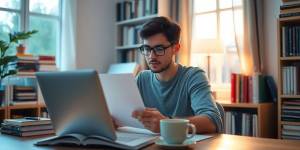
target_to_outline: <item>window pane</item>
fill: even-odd
[[[20,0],[0,0],[0,7],[12,9],[20,9],[21,4]]]
[[[8,41],[9,39],[8,33],[16,32],[20,30],[20,15],[16,13],[1,11],[0,12],[0,39],[5,39],[3,40]],[[7,54],[12,55],[13,53],[14,55],[16,51],[15,48],[12,48],[8,50]]]
[[[194,29],[193,36],[194,38],[207,39],[215,39],[217,36],[217,20],[216,13],[210,13],[206,14],[200,15],[195,16],[194,21]]]
[[[39,17],[34,16],[30,16],[30,30],[38,30],[38,33],[33,36],[29,41],[29,48],[27,52],[32,54],[39,55],[51,55],[55,56],[57,50],[59,46],[59,42],[60,38],[59,33],[60,33],[59,28],[59,21],[54,19],[50,19]]]
[[[59,15],[60,1],[58,0],[30,0],[30,12],[41,13],[41,14],[56,15],[56,16]]]
[[[216,0],[194,0],[194,12],[199,13],[203,12],[212,11],[216,10]]]
[[[221,9],[230,8],[233,6],[242,6],[242,0],[219,0],[220,4],[219,2],[220,5],[219,6]]]
[[[226,49],[232,49],[232,47],[236,47],[235,42],[236,44],[235,37],[236,36],[243,37],[243,22],[242,11],[240,10],[233,11],[229,10],[227,11],[222,11],[220,14],[220,35],[224,45],[225,45]],[[234,19],[236,20],[233,20],[233,13],[234,15]],[[235,50],[234,48],[233,50]]]

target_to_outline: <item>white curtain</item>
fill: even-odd
[[[190,64],[190,58],[191,40],[192,20],[192,12],[193,14],[192,5],[192,0],[170,0],[170,15],[171,19],[177,22],[181,27],[181,37],[180,41],[181,47],[178,55],[176,59],[177,62],[183,65],[185,65],[189,66]]]
[[[261,72],[263,68],[262,59],[263,58],[262,53],[263,48],[262,21],[262,1],[260,0],[243,0],[243,8],[244,14],[243,12],[244,22],[244,32],[243,37],[237,36],[237,33],[235,37],[236,40],[238,53],[240,58],[241,65],[241,69],[242,73],[247,75],[251,75],[254,73]],[[234,19],[235,17],[235,13],[233,13],[234,15]],[[233,11],[235,11],[234,8]],[[235,29],[237,28],[236,26]]]
[[[60,53],[58,56],[59,64],[58,66],[60,70],[71,70],[76,68],[76,22],[77,10],[76,12],[77,6],[77,0],[63,0],[62,9],[62,50],[61,48]]]

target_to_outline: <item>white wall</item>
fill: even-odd
[[[77,0],[77,41],[76,48],[77,46],[76,55],[76,68],[91,68],[96,69],[100,72],[106,72],[109,64],[113,63],[116,57],[116,54],[114,49],[115,41],[115,1],[111,0]]]
[[[278,76],[278,71],[277,67],[278,63],[278,57],[277,28],[277,20],[280,10],[281,0],[264,0],[263,6],[264,5],[263,19],[264,21],[263,25],[264,37],[264,55],[263,53],[264,58],[263,60],[264,66],[264,70],[263,68],[264,73],[268,74],[273,76],[276,82],[277,82]]]

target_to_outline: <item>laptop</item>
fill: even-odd
[[[79,70],[77,71],[53,72],[41,72],[35,73],[40,87],[54,128],[56,133],[57,137],[38,142],[37,145],[53,145],[61,143],[56,139],[63,139],[63,137],[68,137],[73,136],[77,138],[79,142],[72,142],[78,145],[88,145],[92,140],[86,140],[89,142],[81,143],[83,137],[98,137],[104,141],[92,142],[93,145],[102,145],[128,149],[138,149],[154,142],[158,136],[116,131],[114,127],[104,94],[102,86],[99,79],[98,73],[94,70]],[[62,141],[65,143],[70,139]],[[56,142],[52,142],[56,140]]]

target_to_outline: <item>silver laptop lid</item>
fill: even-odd
[[[51,119],[57,135],[64,135],[66,134],[77,133],[85,135],[98,135],[106,137],[115,141],[116,137],[111,117],[109,113],[108,109],[98,75],[95,70],[79,70],[77,71],[55,72],[40,72],[36,73],[37,78]]]

